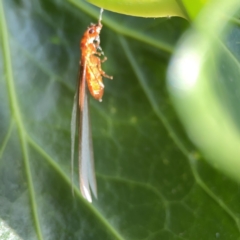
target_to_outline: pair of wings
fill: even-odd
[[[92,202],[91,192],[90,188],[97,199],[97,188],[95,176],[94,165],[93,147],[92,142],[92,138],[89,109],[88,96],[86,89],[87,88],[86,79],[86,62],[82,60],[80,64],[79,79],[78,84],[77,91],[74,97],[74,102],[72,111],[71,128],[71,168],[72,188],[73,190],[74,162],[75,138],[77,123],[78,125],[79,136],[78,149],[79,177],[80,190],[84,198],[91,202]]]

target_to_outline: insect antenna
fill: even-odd
[[[102,14],[104,10],[102,7],[100,10],[99,20],[99,24],[102,20]]]

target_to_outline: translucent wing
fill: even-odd
[[[82,63],[80,66],[79,82],[78,91],[74,98],[74,102],[72,114],[71,129],[71,151],[72,183],[73,181],[73,174],[74,158],[75,136],[76,128],[77,110],[77,104],[79,107],[79,111],[80,115],[79,120],[79,152],[78,156],[79,164],[79,183],[81,192],[84,198],[91,202],[92,200],[90,188],[97,199],[97,189],[95,176],[93,150],[91,129],[90,120],[89,106],[88,101],[88,96],[86,90],[86,65],[84,60]]]
[[[72,194],[74,194],[74,188],[73,190],[74,182],[74,159],[75,141],[76,128],[77,118],[77,113],[78,95],[78,91],[77,91],[74,97],[73,107],[72,111],[71,122],[71,178]]]
[[[91,194],[90,189],[91,187],[92,192],[97,199],[97,189],[95,176],[94,165],[94,161],[92,145],[92,138],[90,121],[89,114],[88,95],[86,94],[84,98],[83,105],[83,109],[80,113],[79,144],[79,173],[80,189],[83,196],[90,202],[92,202]]]

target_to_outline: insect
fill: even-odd
[[[97,24],[91,24],[85,32],[80,42],[81,58],[79,65],[78,87],[74,99],[71,124],[71,165],[72,185],[73,183],[73,175],[74,155],[75,137],[77,118],[79,121],[79,150],[78,154],[79,166],[79,180],[80,190],[84,198],[92,203],[91,190],[97,199],[97,186],[95,176],[94,163],[94,159],[92,147],[93,147],[92,141],[91,130],[88,101],[88,95],[85,87],[88,86],[89,91],[94,98],[102,102],[102,98],[104,91],[104,86],[102,76],[111,79],[114,77],[107,75],[102,69],[100,64],[108,59],[102,55],[104,54],[100,46],[100,33],[103,26],[101,22],[103,9],[101,9],[99,19]],[[80,114],[78,118],[77,114],[78,110]]]

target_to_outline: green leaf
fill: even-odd
[[[155,1],[143,0],[141,2],[134,0],[123,0],[119,1],[103,0],[88,0],[88,1],[97,6],[114,12],[121,13],[128,15],[146,17],[160,17],[175,16],[179,16],[185,18],[187,17],[179,4],[179,2],[174,0],[159,0]],[[69,1],[76,2],[80,2],[77,0],[71,0]]]
[[[89,24],[97,21],[99,11],[80,0],[77,5],[60,1],[8,1],[0,1],[0,120],[0,239],[8,239],[12,236],[21,239],[79,239],[84,240],[129,239],[175,239],[239,239],[239,186],[234,182],[208,165],[205,161],[198,161],[199,153],[189,140],[179,122],[174,110],[167,91],[165,79],[168,62],[178,39],[187,26],[187,21],[178,18],[158,19],[143,19],[123,16],[105,11],[103,15],[103,29],[101,35],[101,45],[108,59],[102,66],[107,73],[114,76],[114,80],[105,80],[105,93],[102,104],[92,99],[91,110],[94,150],[98,187],[98,199],[89,204],[81,196],[78,190],[77,180],[78,168],[76,163],[75,174],[76,179],[75,198],[71,195],[70,174],[70,119],[79,61],[79,40]]]
[[[211,0],[193,0],[195,1],[189,0],[153,0],[155,1],[143,0],[139,1],[133,0],[114,0],[116,1],[108,0],[87,0],[97,6],[111,11],[124,14],[133,16],[148,17],[162,17],[177,16],[185,18],[191,20],[196,18],[196,17],[202,9]],[[70,2],[77,3],[80,1],[78,0],[69,0]]]
[[[195,1],[189,0],[184,0],[180,1],[177,1],[179,5],[180,6],[181,6],[183,13],[184,11],[186,16],[187,15],[189,20],[194,20],[205,6],[210,2],[212,1],[210,0],[193,0]]]
[[[183,39],[173,60],[173,64],[169,71],[170,78],[169,87],[179,113],[191,138],[202,151],[207,160],[214,166],[220,169],[235,179],[240,183],[240,150],[239,146],[240,142],[239,126],[239,72],[239,38],[240,40],[239,27],[240,23],[238,19],[240,6],[239,2],[234,0],[228,2],[222,1],[218,1],[218,8],[213,5],[208,7],[198,18],[193,29],[190,29]],[[211,12],[211,18],[207,13]],[[206,20],[208,24],[202,24]],[[222,19],[221,23],[218,19]]]

